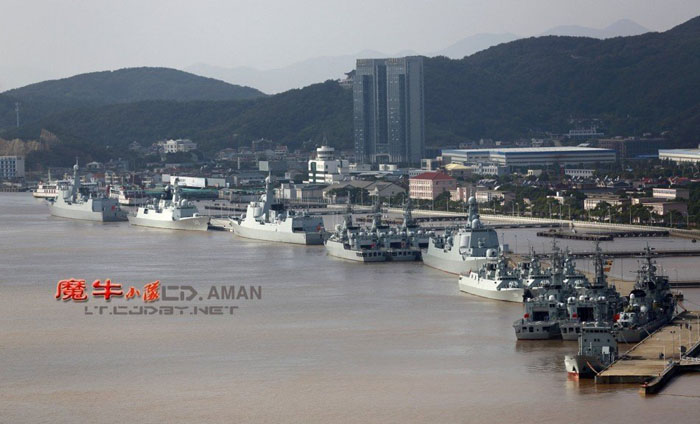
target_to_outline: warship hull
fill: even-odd
[[[91,207],[85,207],[82,205],[58,205],[55,203],[49,205],[50,214],[57,217],[80,220],[84,220],[100,222],[108,222],[127,221],[126,214],[118,208],[113,210],[113,209],[97,211],[93,211]]]
[[[458,275],[462,274],[469,275],[472,271],[476,271],[490,260],[485,257],[468,257],[464,258],[458,253],[447,252],[440,250],[430,248],[422,253],[422,260],[425,265],[450,273]]]
[[[421,253],[420,249],[388,249],[384,251],[387,261],[417,261],[421,259]]]
[[[477,281],[465,276],[460,276],[459,283],[459,289],[463,292],[477,296],[490,299],[519,303],[523,303],[524,288],[507,288],[499,290],[492,288],[493,284],[484,279]],[[483,282],[485,284],[479,284]]]
[[[241,237],[260,240],[305,245],[319,245],[323,244],[323,234],[321,231],[315,232],[298,232],[286,231],[272,224],[261,225],[258,227],[269,227],[267,228],[252,228],[241,224],[232,220],[231,226],[233,233]]]
[[[387,260],[387,256],[383,252],[376,250],[359,251],[357,250],[346,249],[343,243],[331,240],[327,240],[325,244],[326,249],[329,255],[343,259],[359,262],[383,262]]]
[[[639,327],[633,328],[620,328],[616,330],[616,332],[619,342],[626,343],[638,343],[650,335],[670,320],[662,319],[664,320],[659,320],[653,321]]]
[[[209,217],[194,217],[182,218],[178,220],[167,220],[149,219],[133,216],[129,216],[128,219],[131,225],[155,228],[175,230],[207,231],[209,222]]]
[[[540,340],[557,339],[561,337],[561,334],[559,326],[557,322],[529,322],[522,320],[518,320],[513,325],[518,340]]]
[[[596,356],[582,355],[565,355],[565,366],[569,375],[581,378],[594,378],[596,374],[602,371],[606,367]]]

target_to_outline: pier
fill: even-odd
[[[657,393],[676,376],[682,373],[690,371],[700,371],[700,360],[694,357],[700,353],[700,311],[685,311],[677,316],[672,322],[662,327],[624,353],[621,357],[596,376],[594,381],[598,384],[642,384],[641,391],[646,394],[652,394]]]

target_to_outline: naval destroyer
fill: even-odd
[[[210,218],[207,216],[200,216],[196,207],[193,203],[183,198],[181,194],[181,188],[178,184],[177,177],[174,182],[173,192],[171,200],[162,199],[158,202],[150,205],[146,205],[138,208],[136,213],[128,217],[129,221],[132,225],[179,230],[190,230],[207,231]]]
[[[360,262],[383,262],[387,260],[386,254],[378,244],[378,239],[376,234],[365,230],[358,226],[354,225],[352,215],[352,208],[350,202],[350,196],[348,196],[348,202],[344,218],[342,223],[337,225],[335,230],[325,242],[325,247],[329,255],[340,258]]]
[[[321,216],[311,216],[306,213],[298,213],[294,211],[285,209],[283,203],[273,203],[273,194],[271,186],[271,178],[269,174],[265,181],[265,192],[258,201],[252,202],[247,206],[246,213],[239,218],[231,220],[231,228],[234,234],[246,238],[277,242],[308,245],[318,245],[323,244],[324,224]]]
[[[444,235],[431,237],[427,250],[422,255],[424,264],[457,275],[463,274],[468,275],[473,271],[479,270],[484,263],[497,260],[501,248],[496,231],[483,225],[479,219],[478,206],[475,198],[471,196],[468,201],[469,208],[467,224],[454,233],[446,231]]]
[[[523,302],[523,297],[524,293],[523,282],[520,270],[509,267],[507,260],[502,254],[497,261],[484,264],[478,271],[473,271],[468,275],[461,275],[459,279],[459,287],[461,291],[478,296],[497,300],[515,302]]]
[[[49,203],[49,210],[52,216],[75,219],[105,222],[114,221],[125,221],[127,218],[125,212],[120,209],[117,200],[106,197],[104,194],[91,192],[87,195],[83,195],[80,191],[81,184],[80,179],[78,162],[74,166],[74,174],[72,184],[68,185],[59,191],[55,199]]]
[[[620,313],[614,327],[620,342],[629,343],[637,343],[665,324],[672,320],[676,310],[676,300],[671,291],[667,276],[658,275],[656,265],[652,258],[652,249],[647,245],[644,251],[644,261],[639,269],[636,283],[629,296],[629,303]]]

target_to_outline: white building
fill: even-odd
[[[653,198],[673,200],[685,199],[689,199],[689,189],[683,188],[653,188],[653,192],[652,196]]]
[[[677,164],[686,163],[692,163],[697,164],[700,160],[700,148],[696,149],[659,149],[659,159],[664,160],[670,160],[676,162]]]
[[[616,162],[616,154],[614,150],[610,149],[583,147],[568,147],[517,148],[468,149],[456,149],[442,150],[443,162],[470,164],[481,163],[489,163],[503,166],[516,167],[539,166],[549,166],[557,164],[561,166]]]
[[[334,148],[327,146],[320,146],[316,152],[316,158],[308,161],[308,180],[304,183],[316,183],[329,184],[349,178],[349,161],[335,158],[335,152]]]
[[[24,178],[25,174],[25,160],[23,156],[0,156],[0,178],[5,179]]]
[[[587,178],[591,178],[594,174],[594,170],[592,169],[576,169],[568,168],[564,170],[565,175],[573,177]]]
[[[197,149],[197,144],[188,139],[170,139],[170,140],[159,142],[160,145],[162,145],[164,152],[167,153],[188,152]]]

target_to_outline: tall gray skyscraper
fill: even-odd
[[[354,133],[355,149],[357,160],[364,162],[418,163],[422,159],[425,141],[424,118],[423,57],[412,57],[381,59],[357,59],[353,88],[354,114]]]

